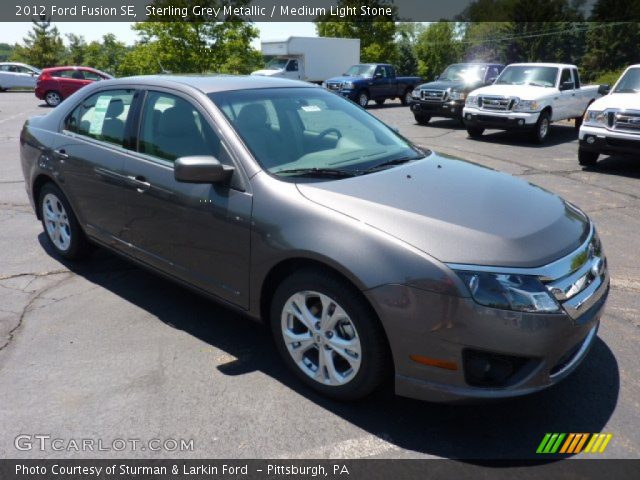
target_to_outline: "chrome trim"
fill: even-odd
[[[569,362],[562,368],[553,374],[550,374],[550,379],[554,380],[565,373],[573,368],[576,364],[580,362],[586,354],[592,342],[596,335],[597,331],[597,325],[594,325],[585,338],[582,344],[578,350],[573,356]]]
[[[420,99],[427,102],[443,102],[447,99],[448,95],[448,90],[432,89],[420,89]]]
[[[515,98],[513,97],[484,95],[479,95],[479,108],[486,111],[511,111],[515,105]]]
[[[599,301],[605,294],[609,285],[609,275],[606,269],[602,276],[595,279],[583,290],[572,298],[563,303],[562,306],[566,312],[573,320],[577,319]]]

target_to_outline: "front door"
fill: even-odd
[[[576,97],[575,85],[573,79],[570,69],[566,68],[562,70],[559,86],[560,93],[553,116],[554,120],[561,119],[566,119],[572,117],[574,113]]]
[[[209,122],[207,113],[190,97],[167,91],[148,91],[141,113],[137,155],[127,160],[124,169],[130,185],[124,192],[127,211],[127,240],[134,246],[134,253],[140,260],[228,301],[247,308],[249,275],[251,195],[228,185],[181,183],[174,179],[174,161],[180,157],[198,155],[214,156],[224,163],[234,164],[227,149]]]
[[[374,75],[370,87],[371,99],[384,98],[388,96],[389,94],[390,85],[391,81],[389,77],[389,69],[385,66],[380,65],[375,68]]]

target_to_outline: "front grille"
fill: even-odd
[[[617,113],[611,112],[610,116],[612,121],[611,120],[610,126],[615,130],[629,131],[630,132],[636,133],[640,132],[640,112],[619,112]]]
[[[419,91],[421,100],[428,102],[444,102],[447,96],[447,90],[439,90],[423,89]]]
[[[486,110],[497,111],[508,111],[512,109],[514,105],[514,99],[508,97],[488,96],[480,96],[478,101],[479,107]]]

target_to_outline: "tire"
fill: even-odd
[[[88,242],[63,192],[54,183],[47,183],[41,189],[38,201],[39,210],[41,214],[41,219],[46,238],[49,244],[59,256],[69,260],[77,260],[86,256],[90,249]]]
[[[551,122],[550,121],[550,116],[548,111],[543,111],[540,115],[531,134],[531,139],[533,143],[538,144],[544,144],[548,136]]]
[[[574,126],[576,130],[579,130],[582,125],[583,121],[583,117],[582,116],[580,117],[576,117],[575,120]]]
[[[423,125],[427,125],[431,119],[431,115],[419,114],[414,114],[415,119],[418,124]]]
[[[590,151],[580,148],[579,147],[578,154],[578,160],[580,165],[585,166],[594,166],[597,162],[600,153]]]
[[[357,400],[370,394],[386,379],[391,363],[385,335],[378,320],[370,307],[353,286],[336,276],[315,270],[301,270],[286,278],[275,292],[271,306],[270,317],[271,328],[278,351],[288,366],[302,382],[324,395],[340,400]],[[332,310],[332,317],[326,320],[321,320],[324,308]],[[286,335],[299,335],[299,342],[285,340]],[[299,305],[304,305],[307,317],[303,317]],[[338,312],[343,313],[338,317],[333,317]]]
[[[385,103],[385,99],[378,99],[376,101],[375,99],[375,103],[379,106],[381,106]]]
[[[45,102],[51,107],[55,107],[61,103],[63,99],[59,92],[55,91],[52,90],[45,93]]]
[[[408,106],[412,101],[412,91],[410,90],[406,90],[400,99],[403,106]]]
[[[357,102],[362,108],[366,108],[369,102],[369,95],[367,91],[362,91],[358,93],[357,98]]]
[[[466,129],[469,136],[469,137],[474,138],[480,138],[483,134],[485,129],[481,127],[477,127],[467,126]]]

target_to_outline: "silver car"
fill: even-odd
[[[606,260],[593,224],[579,208],[521,179],[416,146],[352,102],[326,90],[303,82],[265,77],[150,76],[101,81],[79,90],[48,115],[27,120],[20,137],[21,158],[27,191],[52,248],[63,258],[77,260],[87,253],[89,244],[98,244],[269,325],[282,358],[303,382],[324,394],[344,400],[366,396],[392,375],[398,395],[442,401],[507,397],[530,393],[557,383],[577,367],[594,341],[609,289]]]
[[[35,88],[37,79],[41,72],[40,70],[32,66],[23,63],[7,62],[0,62],[0,91],[4,91],[8,89],[17,88],[26,88],[33,89]]]

